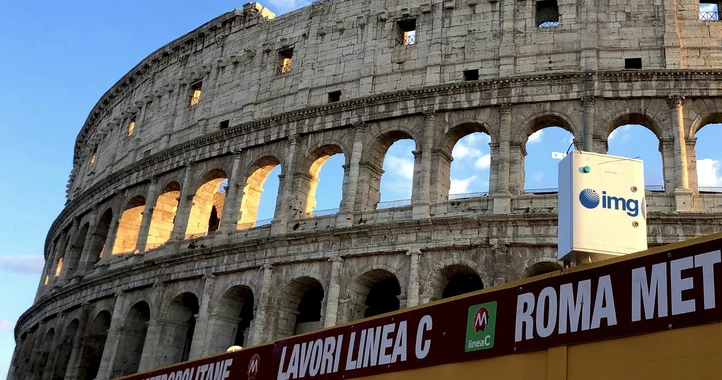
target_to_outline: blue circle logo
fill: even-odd
[[[600,203],[600,199],[599,195],[595,190],[587,188],[581,191],[579,195],[579,200],[583,206],[589,209],[593,209],[597,207]]]

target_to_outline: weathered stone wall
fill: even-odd
[[[93,110],[78,136],[67,204],[50,229],[45,247],[46,266],[34,305],[18,320],[11,379],[104,379],[225,350],[234,343],[253,344],[364,317],[375,285],[386,282],[395,286],[393,304],[401,308],[440,299],[457,276],[477,276],[485,288],[556,269],[556,195],[524,193],[524,164],[527,138],[538,129],[556,125],[571,132],[578,147],[606,153],[608,136],[620,125],[641,124],[657,135],[664,168],[664,192],[647,192],[649,243],[652,247],[722,230],[721,195],[698,192],[694,134],[707,123],[722,121],[722,67],[717,63],[719,22],[699,21],[696,1],[558,1],[559,26],[537,28],[535,2],[456,0],[408,3],[371,1],[317,3],[273,20],[255,4],[221,16],[149,56],[106,93]],[[491,136],[490,194],[449,200],[451,151],[459,139],[476,131]],[[378,208],[383,161],[389,145],[405,137],[416,141],[412,199],[394,208]],[[336,214],[312,215],[318,170],[328,156],[341,153],[345,160],[341,202]],[[270,170],[279,164],[281,172],[275,215],[270,225],[256,225],[259,195]],[[320,320],[302,322],[307,294],[321,286]],[[397,20],[416,19],[416,45],[399,45]],[[279,74],[279,53],[293,48],[291,71]],[[643,70],[624,70],[624,58],[642,58]],[[464,81],[463,71],[479,69],[479,80]],[[214,208],[221,226],[215,231],[208,216]],[[191,106],[191,95],[202,81],[199,103]],[[341,90],[340,102],[328,103],[328,92]],[[128,121],[135,116],[135,127],[129,137]]]

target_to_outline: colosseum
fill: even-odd
[[[556,194],[524,191],[524,168],[528,136],[545,127],[558,126],[572,133],[578,149],[606,153],[609,134],[624,124],[641,124],[656,135],[663,162],[664,190],[647,191],[649,246],[658,246],[722,230],[722,195],[698,189],[695,133],[707,124],[722,122],[722,25],[716,12],[701,12],[698,0],[412,0],[327,0],[278,17],[256,2],[225,13],[152,53],[112,86],[95,105],[77,136],[65,207],[51,226],[45,244],[45,267],[34,303],[19,319],[9,379],[108,379],[225,351],[229,346],[257,344],[559,269],[557,259]],[[489,192],[466,197],[449,197],[451,152],[459,139],[477,131],[491,136]],[[414,140],[413,191],[409,202],[379,204],[382,167],[389,145],[400,139]],[[337,210],[314,214],[318,173],[328,158],[337,154],[344,157],[342,199]],[[263,184],[275,166],[281,167],[275,213],[271,221],[256,221]]]

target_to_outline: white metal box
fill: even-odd
[[[588,152],[573,151],[559,163],[558,224],[558,260],[574,262],[588,258],[594,262],[606,257],[627,254],[647,249],[646,207],[644,183],[643,162],[640,160]]]

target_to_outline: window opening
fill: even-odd
[[[198,104],[200,100],[201,92],[202,94],[202,82],[199,81],[191,85],[191,93],[190,106],[194,106]]]
[[[61,273],[63,265],[63,257],[60,257],[57,262],[55,277],[59,277],[60,273]]]
[[[719,2],[715,1],[700,1],[699,6],[699,20],[708,21],[719,21]]]
[[[227,129],[229,126],[230,120],[224,120],[219,123],[219,129]]]
[[[128,125],[128,136],[132,136],[136,123],[136,115],[133,115],[130,119]]]
[[[291,71],[292,58],[293,54],[293,48],[279,51],[278,55],[279,61],[278,73],[282,74]]]
[[[329,92],[328,95],[328,102],[331,103],[340,101],[341,95],[341,91],[339,90],[337,91]]]
[[[546,0],[542,1],[536,1],[536,23],[539,28],[544,28],[555,27],[559,25],[559,19],[560,19],[557,1],[555,0]]]
[[[97,147],[92,151],[90,159],[90,166],[92,166],[95,164],[97,156]]]
[[[625,59],[625,69],[642,69],[642,62],[641,58],[627,58],[629,59]]]
[[[479,79],[479,72],[478,68],[473,70],[466,70],[463,72],[464,80],[467,81],[474,81]]]
[[[417,43],[416,34],[416,19],[410,19],[408,20],[401,20],[397,22],[398,35],[398,39],[399,45],[414,45]]]

